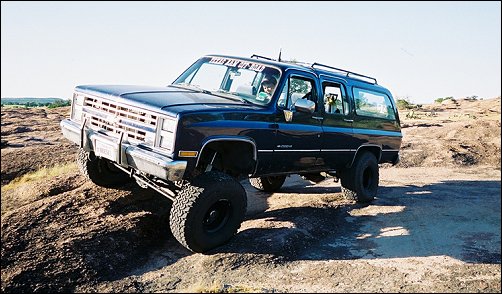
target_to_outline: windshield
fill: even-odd
[[[280,72],[277,68],[265,65],[258,62],[251,62],[232,58],[214,57],[204,57],[199,60],[184,72],[172,85],[179,86],[203,92],[210,92],[212,94],[234,99],[244,100],[259,105],[265,105],[270,102],[280,77]]]

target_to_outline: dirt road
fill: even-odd
[[[341,200],[340,186],[328,180],[314,186],[298,177],[289,178],[280,193],[270,194],[255,191],[247,184],[250,207],[248,218],[235,238],[228,244],[206,255],[188,253],[171,238],[164,247],[153,254],[145,266],[126,278],[129,290],[152,292],[161,291],[191,291],[217,289],[271,292],[500,292],[500,171],[489,168],[470,170],[409,168],[403,169],[382,169],[379,196],[371,205],[365,206]],[[101,284],[98,289],[108,291],[124,290],[124,280]]]

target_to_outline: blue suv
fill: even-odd
[[[164,87],[121,85],[78,85],[73,95],[71,117],[61,122],[62,133],[79,147],[77,162],[82,173],[95,184],[110,188],[117,187],[134,180],[142,187],[150,187],[173,201],[170,217],[171,232],[180,243],[194,252],[205,252],[229,241],[241,225],[247,206],[247,195],[239,181],[248,177],[252,186],[262,191],[273,192],[280,189],[288,175],[297,174],[310,181],[319,182],[328,177],[340,180],[343,194],[348,198],[360,202],[369,202],[376,196],[379,182],[379,163],[396,164],[399,160],[399,151],[402,139],[399,117],[395,102],[389,90],[379,85],[375,78],[318,63],[310,64],[287,62],[254,55],[250,58],[216,55],[208,55],[199,59],[184,71],[171,85]]]

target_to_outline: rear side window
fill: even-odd
[[[349,115],[349,104],[347,96],[344,88],[340,84],[323,82],[323,86],[324,100],[324,105],[325,113],[329,114],[340,115]]]
[[[354,87],[353,92],[355,100],[355,110],[357,115],[364,116],[389,119],[395,119],[395,114],[390,98],[386,94],[359,88]]]

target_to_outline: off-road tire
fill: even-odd
[[[249,179],[251,186],[259,190],[267,192],[274,192],[280,189],[284,183],[286,178],[286,176],[270,176],[266,177],[261,177],[251,178]]]
[[[372,201],[375,197],[377,193],[379,181],[379,167],[375,156],[369,152],[365,152],[356,157],[356,161],[351,168],[343,172],[341,178],[341,190],[347,200],[354,200],[358,202],[365,203]]]
[[[184,186],[179,192],[174,200],[171,210],[170,217],[170,226],[172,234],[183,246],[192,251],[198,253],[202,253],[219,246],[227,242],[235,235],[241,224],[247,209],[247,198],[245,190],[239,182],[229,175],[218,171],[211,171],[194,178],[192,182]]]
[[[96,185],[107,188],[115,188],[125,184],[131,182],[132,178],[121,170],[117,168],[109,161],[105,159],[94,156],[94,152],[88,152],[81,148],[79,148],[77,155],[77,164],[82,174]]]

